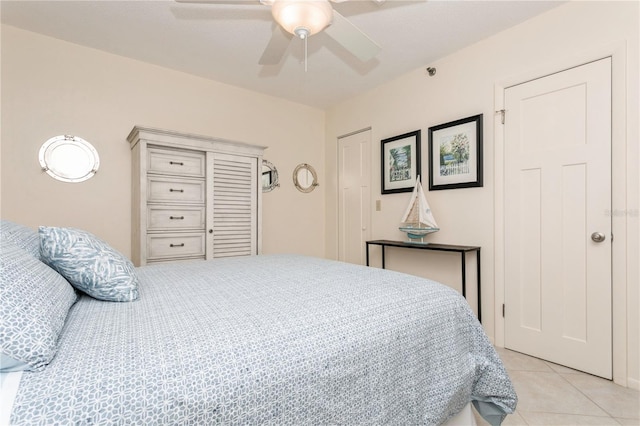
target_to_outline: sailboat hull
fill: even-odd
[[[435,228],[431,227],[427,228],[421,227],[415,227],[407,226],[405,227],[398,227],[401,231],[406,233],[411,242],[411,240],[420,239],[421,241],[423,237],[428,234],[439,231],[439,228]]]

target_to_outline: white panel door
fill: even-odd
[[[611,288],[611,98],[611,59],[607,58],[509,88],[505,92],[505,347],[606,378],[612,379]]]
[[[369,238],[370,218],[370,169],[371,159],[370,155],[371,131],[367,130],[343,137],[338,139],[338,165],[339,207],[338,227],[339,233],[338,250],[339,260],[357,264],[365,264],[366,260],[365,249],[365,241]]]

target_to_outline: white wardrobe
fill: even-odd
[[[260,182],[263,152],[265,147],[215,138],[135,126],[128,137],[132,151],[132,261],[138,266],[152,263],[194,259],[209,259],[222,257],[254,255],[261,253],[261,187]]]

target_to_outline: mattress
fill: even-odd
[[[56,355],[43,372],[22,371],[10,415],[11,424],[270,424],[274,425],[337,424],[444,424],[471,402],[494,425],[515,409],[517,398],[506,371],[465,299],[452,289],[433,281],[392,271],[303,256],[271,255],[154,265],[137,268],[140,297],[133,303],[103,302],[84,295],[71,307],[60,337]]]

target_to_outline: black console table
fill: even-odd
[[[372,240],[366,242],[366,265],[369,266],[369,245],[379,245],[382,249],[382,269],[385,269],[385,247],[396,247],[414,249],[451,252],[461,253],[462,290],[462,294],[466,299],[466,253],[471,252],[476,252],[477,264],[477,311],[478,319],[481,323],[481,260],[480,255],[481,247],[477,246],[468,246],[450,245],[430,243],[426,244],[386,240]]]

